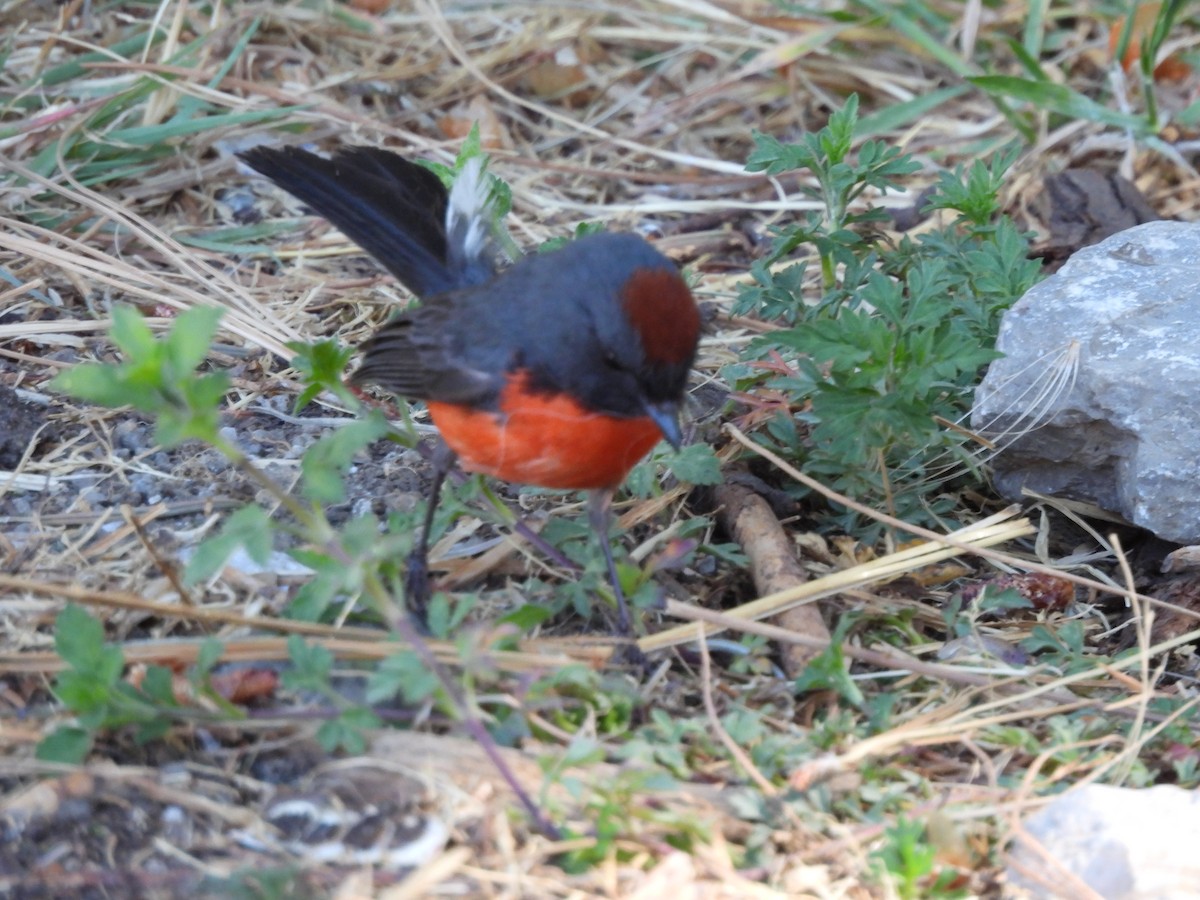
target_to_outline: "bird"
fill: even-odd
[[[293,146],[259,146],[239,154],[244,162],[326,219],[395,276],[420,301],[381,326],[365,343],[351,383],[376,385],[397,396],[424,401],[446,449],[438,453],[422,530],[409,560],[405,597],[408,609],[423,609],[429,594],[426,561],[429,535],[442,482],[455,460],[467,471],[541,488],[587,491],[588,520],[600,543],[617,606],[616,634],[631,639],[632,625],[608,538],[612,496],[634,466],[663,438],[678,451],[683,439],[679,418],[700,338],[701,318],[695,299],[676,265],[638,234],[617,232],[588,233],[545,253],[531,253],[504,267],[495,238],[495,208],[484,160],[476,155],[463,164],[450,190],[431,169],[388,149],[365,146],[342,147],[327,158]]]

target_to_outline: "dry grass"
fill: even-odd
[[[301,389],[285,344],[329,336],[357,344],[404,299],[399,288],[320,221],[274,224],[297,209],[237,165],[232,153],[260,141],[371,144],[450,162],[472,122],[479,122],[494,171],[513,185],[515,238],[528,247],[588,219],[646,233],[693,271],[714,323],[703,343],[696,383],[725,391],[720,372],[765,325],[727,315],[763,229],[812,206],[797,181],[745,174],[753,129],[794,140],[854,90],[872,114],[962,82],[990,52],[997,67],[1011,66],[1002,39],[1020,32],[1025,4],[954,4],[953,40],[939,53],[857,9],[843,21],[783,15],[770,3],[634,0],[588,3],[393,3],[377,15],[336,3],[73,3],[0,3],[5,63],[0,89],[0,275],[0,377],[47,414],[53,441],[0,473],[0,604],[5,756],[0,761],[0,814],[18,818],[43,775],[61,791],[105,792],[131,808],[165,792],[154,756],[113,741],[97,751],[86,786],[31,758],[34,744],[54,723],[45,688],[59,667],[51,621],[65,600],[89,606],[132,662],[187,667],[206,633],[221,637],[227,661],[284,660],[286,634],[306,634],[345,661],[377,660],[394,650],[375,629],[305,625],[278,616],[298,576],[282,569],[227,575],[202,590],[182,590],[169,557],[211,533],[224,511],[254,494],[211,454],[158,452],[126,413],[79,408],[43,390],[47,378],[79,359],[112,357],[104,341],[110,303],[136,303],[162,331],[181,309],[212,303],[226,310],[212,362],[234,372],[228,420],[267,416],[307,442],[345,414],[324,396],[321,418],[290,420],[285,410]],[[813,581],[749,603],[735,572],[691,580],[642,643],[650,651],[695,644],[700,626],[805,645],[805,637],[760,621],[790,605],[817,602],[875,625],[854,631],[843,649],[865,694],[891,704],[883,729],[853,728],[833,690],[796,695],[767,672],[722,670],[709,656],[710,639],[638,688],[638,705],[701,728],[676,740],[691,767],[673,788],[644,787],[625,801],[643,810],[599,865],[567,875],[562,853],[589,845],[597,808],[648,756],[618,766],[622,747],[594,721],[566,725],[531,709],[541,737],[509,753],[520,777],[579,838],[555,843],[532,833],[478,748],[449,736],[378,734],[369,757],[402,762],[450,823],[452,846],[404,883],[352,867],[316,879],[317,889],[347,896],[533,896],[859,897],[888,895],[868,863],[896,809],[931,826],[926,839],[972,894],[995,895],[998,852],[1011,821],[1063,785],[1096,780],[1132,783],[1163,776],[1142,754],[1195,712],[1184,682],[1163,683],[1166,652],[1191,643],[1195,630],[1154,643],[1150,612],[1163,601],[1137,593],[1119,546],[1091,527],[1064,553],[1042,505],[1026,521],[1009,512],[914,547],[866,549],[796,533]],[[936,631],[955,576],[993,572],[1041,572],[1079,585],[1087,602],[1036,614],[979,620],[979,635],[1014,646],[1040,628],[1074,620],[1095,640],[1116,616],[1137,635],[1121,661],[1053,667],[939,657],[935,641],[894,648],[885,636]],[[1164,216],[1181,212],[1200,182],[1190,168],[1086,122],[1055,129],[1040,127],[1009,188],[1019,208],[1045,171],[1103,151],[1122,163]],[[991,152],[1016,137],[1011,124],[983,94],[965,89],[906,121],[882,122],[878,135],[924,162],[908,193],[882,202],[909,207],[937,169]],[[239,794],[199,788],[190,806],[228,856],[178,861],[184,870],[226,875],[242,857],[224,834],[259,818],[244,777]],[[503,673],[548,672],[573,660],[603,664],[604,642],[546,635],[490,660]],[[1103,78],[1102,27],[1083,14],[1055,27],[1057,73],[1076,82]],[[290,738],[295,718],[197,725],[216,734],[233,781],[234,760]],[[657,547],[655,535],[690,514],[683,488],[623,509],[623,525],[647,535],[639,560]],[[594,739],[606,759],[547,777],[533,759],[560,756],[581,734]],[[258,459],[278,480],[295,482],[297,459],[264,440]],[[761,452],[738,431],[710,429],[724,462]],[[727,713],[754,711],[759,731],[730,733]],[[671,847],[683,824],[700,825],[688,854]],[[804,479],[776,457],[763,463],[777,480]],[[476,578],[513,558],[504,550],[469,571]],[[522,703],[516,679],[498,682],[512,707]],[[443,661],[458,659],[459,648],[437,644]],[[178,757],[208,738],[175,742]],[[953,556],[964,566],[949,573],[936,567]]]

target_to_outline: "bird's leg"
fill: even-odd
[[[405,601],[408,612],[423,628],[426,624],[428,604],[431,596],[428,562],[429,541],[441,489],[456,460],[456,455],[440,438],[432,454],[433,473],[421,531],[407,561],[405,577]]]
[[[587,505],[589,524],[602,549],[610,581],[612,585],[617,606],[616,632],[621,637],[632,638],[632,623],[609,542],[609,529],[611,505],[613,495],[611,490],[601,489],[588,492]]]
[[[613,657],[614,661],[625,662],[645,668],[648,664],[646,657],[637,646],[629,608],[624,595],[611,549],[608,530],[613,492],[607,489],[589,491],[587,501],[589,524],[601,546],[617,605],[616,636],[622,639],[622,644]]]

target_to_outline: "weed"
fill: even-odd
[[[975,466],[966,433],[947,425],[965,415],[980,371],[991,359],[1000,314],[1035,282],[1039,266],[1028,259],[1026,239],[997,210],[996,193],[1014,153],[941,176],[927,208],[953,211],[950,224],[890,246],[873,228],[883,220],[883,211],[869,206],[852,213],[852,202],[865,200],[869,188],[882,192],[898,187],[896,179],[915,170],[917,163],[897,151],[867,141],[853,157],[858,102],[852,96],[823,129],[791,147],[760,135],[749,168],[777,174],[795,167],[807,168],[817,182],[808,192],[822,202],[822,211],[776,231],[771,254],[752,268],[753,281],[739,295],[738,311],[781,320],[788,326],[757,340],[751,351],[775,362],[743,363],[728,372],[740,389],[775,391],[788,398],[789,412],[775,415],[758,434],[758,439],[840,492],[915,523],[929,524],[952,511],[953,498],[939,495],[943,484]],[[805,298],[803,261],[776,273],[773,265],[805,243],[813,245],[820,267],[819,295]],[[837,524],[869,538],[876,529],[843,512]]]
[[[831,690],[847,702],[861,708],[866,700],[861,691],[850,677],[843,650],[843,640],[856,619],[852,614],[840,618],[828,647],[814,657],[796,680],[795,689],[798,694],[816,690]]]
[[[348,753],[361,754],[365,749],[364,729],[381,727],[382,722],[372,711],[344,699],[332,684],[333,653],[321,646],[307,643],[294,634],[287,641],[291,668],[283,673],[282,684],[295,692],[318,696],[333,706],[338,715],[325,721],[318,730],[317,739],[328,751],[343,747]]]
[[[884,192],[895,185],[896,179],[920,170],[918,163],[877,141],[868,141],[859,148],[856,158],[850,154],[854,147],[858,105],[857,95],[852,95],[842,109],[832,114],[826,127],[817,132],[806,134],[800,144],[784,144],[770,135],[755,133],[756,150],[748,158],[746,170],[776,175],[799,169],[809,169],[816,182],[816,187],[802,187],[802,192],[823,203],[823,210],[810,213],[803,224],[779,229],[768,262],[773,262],[790,253],[804,243],[813,243],[820,261],[824,290],[831,290],[837,283],[836,270],[839,265],[854,262],[865,240],[859,229],[865,224],[882,222],[887,217],[883,210],[868,207],[855,213],[851,205],[872,187]]]
[[[1061,119],[1089,121],[1128,133],[1158,151],[1174,156],[1175,150],[1157,136],[1166,124],[1157,99],[1156,75],[1159,53],[1185,6],[1184,0],[1169,0],[1153,5],[1152,18],[1138,14],[1137,4],[1133,4],[1134,13],[1126,17],[1116,33],[1114,58],[1120,61],[1137,59],[1130,72],[1137,80],[1143,109],[1116,108],[1092,97],[1074,87],[1061,83],[1038,62],[1039,46],[1028,41],[1023,45],[1013,44],[1017,61],[1024,70],[1024,76],[998,75],[981,75],[967,79],[998,102],[1003,98],[1026,104],[1031,112],[1029,118],[1049,114]],[[1193,104],[1177,115],[1181,122],[1192,124],[1200,114],[1200,104]],[[1119,97],[1121,107],[1131,105],[1132,97]],[[1032,121],[1025,128],[1026,138],[1032,138]]]
[[[919,898],[955,898],[968,896],[968,891],[956,883],[959,879],[958,873],[948,869],[935,872],[936,849],[928,842],[925,825],[911,821],[901,816],[886,830],[883,843],[872,855],[882,871],[880,875],[890,881],[898,896],[907,900]]]
[[[651,827],[671,846],[686,851],[709,836],[706,824],[671,809],[645,803],[642,799],[647,792],[667,789],[673,786],[669,778],[659,772],[643,770],[622,770],[603,784],[586,783],[564,772],[565,767],[599,763],[603,754],[599,747],[589,741],[575,741],[564,756],[559,757],[546,767],[548,782],[560,785],[582,803],[581,815],[587,826],[586,833],[567,833],[583,846],[565,852],[558,862],[567,873],[580,873],[608,859],[629,860],[630,852],[621,846],[621,839],[641,833]]]
[[[55,648],[68,668],[57,676],[53,690],[60,702],[78,716],[75,724],[61,726],[41,741],[37,749],[38,758],[55,762],[80,763],[88,756],[96,735],[103,730],[136,725],[135,739],[140,743],[157,739],[166,733],[174,720],[185,712],[176,698],[172,671],[160,666],[147,666],[138,686],[124,677],[125,659],[121,648],[105,643],[103,626],[79,607],[67,606],[55,619]],[[192,671],[192,687],[216,702],[223,712],[236,716],[238,712],[218,699],[216,694],[207,688],[207,674],[220,655],[222,646],[216,641],[205,642]]]

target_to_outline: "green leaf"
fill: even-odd
[[[54,387],[78,398],[112,407],[130,405],[156,417],[156,438],[163,446],[172,446],[190,437],[217,443],[217,406],[229,383],[225,373],[211,373],[198,377],[193,370],[203,361],[221,313],[216,307],[198,307],[181,314],[164,340],[156,340],[140,313],[131,307],[118,306],[113,309],[112,339],[124,353],[124,361],[117,365],[85,365],[61,374],[53,383]]]
[[[343,347],[333,339],[310,343],[290,342],[286,345],[297,355],[289,362],[308,384],[297,400],[294,408],[297,412],[301,410],[324,390],[329,390],[349,405],[357,407],[359,401],[344,384],[342,375],[354,352],[352,348]]]
[[[1033,607],[1033,602],[1014,588],[1008,588],[998,591],[992,588],[985,588],[977,600],[977,605],[980,612],[999,611],[1005,612],[1022,609],[1028,609]]]
[[[156,342],[153,334],[140,312],[131,306],[120,304],[113,307],[111,333],[114,344],[133,360],[142,360],[153,357],[156,351]]]
[[[364,558],[370,556],[374,550],[380,546],[380,522],[371,512],[366,514],[349,519],[343,525],[340,532],[342,548],[351,558]],[[357,575],[350,575],[342,581],[349,590],[357,590],[361,584],[361,577]]]
[[[197,305],[179,314],[165,340],[165,350],[169,361],[174,365],[175,371],[181,374],[191,372],[205,360],[224,312],[220,307]]]
[[[486,157],[482,144],[479,123],[474,121],[455,159],[454,168],[456,172],[461,171],[467,162],[473,158],[482,156]]]
[[[340,749],[351,755],[360,755],[366,750],[366,741],[362,731],[368,728],[378,728],[382,724],[378,718],[368,710],[360,708],[351,708],[342,712],[339,718],[323,723],[316,733],[317,740],[323,748],[330,752]]]
[[[186,565],[183,576],[185,585],[194,585],[207,580],[220,570],[233,552],[241,546],[253,561],[263,565],[269,560],[272,547],[272,533],[271,524],[266,512],[259,506],[244,506],[228,517],[216,535],[202,542]]]
[[[333,664],[333,657],[329,650],[317,644],[310,644],[298,635],[290,635],[287,641],[288,654],[293,667],[282,674],[281,680],[285,687],[298,691],[313,691],[324,693],[329,690],[329,680]]]
[[[219,445],[218,429],[219,425],[219,402],[226,392],[229,382],[227,374],[222,371],[201,376],[190,373],[182,374],[176,382],[177,388],[167,392],[171,397],[151,412],[157,413],[155,440],[164,447],[172,447],[190,439],[197,439],[211,445]]]
[[[794,690],[799,694],[815,690],[832,690],[849,703],[861,708],[864,702],[864,696],[850,676],[846,662],[842,642],[852,623],[852,617],[846,617],[839,622],[827,648],[809,662],[805,669],[795,681]]]
[[[108,63],[115,59],[126,58],[147,52],[166,39],[166,30],[161,28],[148,29],[136,31],[129,37],[124,38],[101,51],[81,54],[71,57],[71,61],[62,64],[43,72],[38,80],[38,84],[44,88],[52,87],[71,81],[88,77],[95,70],[88,67],[92,63]]]
[[[65,692],[59,697],[69,706],[78,711],[93,707],[105,701],[109,690],[119,682],[125,667],[123,654],[119,647],[106,644],[102,625],[76,605],[69,605],[55,619],[55,644],[57,652],[73,669],[60,673],[55,690]]]
[[[319,575],[298,589],[286,609],[286,617],[304,622],[319,622],[323,615],[338,594],[338,579]]]
[[[1142,48],[1142,54],[1144,59],[1143,68],[1146,73],[1152,75],[1158,52],[1169,35],[1170,31],[1179,15],[1186,6],[1187,0],[1165,0],[1159,7],[1152,30],[1144,42]],[[1131,14],[1130,19],[1135,18]]]
[[[435,637],[441,639],[451,639],[451,622],[453,618],[453,610],[450,598],[446,593],[440,591],[433,594],[428,603],[426,611],[426,623],[431,634]]]
[[[600,762],[605,759],[606,751],[603,745],[594,738],[580,734],[572,738],[566,749],[556,763],[561,768],[592,765]]]
[[[745,169],[749,172],[765,171],[769,175],[776,175],[788,171],[805,168],[813,168],[817,166],[816,157],[806,147],[795,145],[786,145],[773,136],[756,131],[751,133],[755,148],[748,158]]]
[[[212,114],[185,121],[172,120],[155,125],[135,126],[110,131],[103,136],[108,144],[123,144],[139,146],[165,146],[182,138],[198,133],[237,126],[258,125],[288,116],[303,109],[299,106],[281,106],[267,109],[253,110],[244,112]]]
[[[526,603],[501,618],[498,622],[513,625],[522,633],[528,633],[552,617],[552,611],[542,604]]]
[[[36,758],[43,761],[76,765],[84,762],[93,745],[94,737],[92,731],[76,726],[61,726],[38,743],[35,753]]]
[[[54,376],[49,383],[50,389],[86,402],[110,408],[118,408],[122,406],[131,405],[134,400],[119,370],[113,366],[95,363],[84,363],[65,370]]]
[[[224,653],[224,642],[212,636],[204,638],[198,649],[196,660],[192,667],[193,675],[207,675],[220,660]]]
[[[416,653],[410,650],[405,650],[383,659],[366,681],[366,702],[374,704],[389,702],[399,694],[408,705],[420,703],[432,696],[440,685],[435,675],[427,669],[424,663]]]
[[[197,376],[189,372],[182,377],[182,385],[189,409],[198,420],[211,416],[215,420],[217,413],[217,406],[229,387],[229,375],[225,372],[212,372]]]
[[[723,481],[719,460],[709,444],[691,444],[684,447],[668,460],[670,471],[681,481],[695,485],[716,485]]]
[[[817,138],[823,152],[830,161],[835,164],[841,163],[849,153],[853,145],[858,114],[859,97],[853,92],[846,100],[842,107],[832,113],[826,127],[819,132]]]
[[[1144,118],[1113,110],[1064,85],[1014,77],[993,75],[973,77],[967,80],[989,94],[1007,96],[1073,119],[1081,119],[1130,130],[1135,134],[1141,135],[1149,133],[1149,126]]]
[[[352,706],[344,710],[340,716],[340,721],[345,727],[356,730],[362,730],[377,729],[382,727],[383,723],[379,716],[370,709],[363,706]]]
[[[456,634],[460,634],[459,628],[477,604],[479,598],[474,594],[461,594],[452,596],[444,592],[436,592],[429,602],[427,612],[427,625],[432,635],[444,639],[452,639]]]
[[[160,706],[170,708],[179,706],[174,693],[173,678],[171,671],[164,666],[151,665],[146,668],[145,675],[142,681],[141,690],[150,701]]]
[[[923,824],[900,817],[886,830],[884,844],[872,854],[898,882],[897,887],[901,896],[914,898],[918,896],[919,881],[932,872],[936,851],[926,838],[926,829]]]
[[[1030,52],[1020,43],[1013,39],[1009,39],[1006,43],[1018,61],[1033,80],[1041,82],[1048,82],[1051,78],[1039,62],[1039,55],[1037,51]]]
[[[100,681],[91,671],[69,670],[59,673],[55,681],[53,691],[61,703],[76,714],[83,716],[98,714],[101,723],[106,716],[106,711],[113,694],[113,683],[109,681]]]
[[[91,616],[80,606],[69,604],[57,615],[55,621],[55,648],[60,657],[73,668],[80,671],[93,671],[100,667],[106,649],[104,645],[105,636],[102,624]]]
[[[336,560],[323,553],[296,548],[288,553],[293,559],[314,570],[315,576],[298,590],[287,609],[288,617],[306,621],[318,621],[332,602],[341,596],[360,592],[363,580],[363,572],[361,567]],[[375,542],[380,539],[378,535],[373,534]]]
[[[887,104],[877,112],[862,117],[857,123],[856,134],[861,137],[867,137],[879,134],[890,134],[901,128],[919,120],[947,102],[963,94],[968,88],[964,85],[959,84],[921,94],[908,101]]]
[[[324,436],[305,452],[301,462],[301,469],[304,481],[304,493],[309,499],[319,503],[338,503],[344,498],[344,486],[342,476],[353,460],[354,456],[366,446],[388,434],[390,426],[380,410],[372,410],[365,418],[351,422]]]

